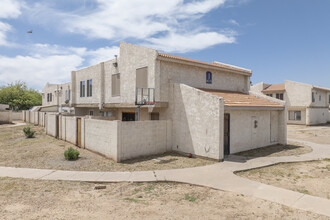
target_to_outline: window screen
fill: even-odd
[[[140,68],[136,70],[136,87],[139,88],[148,88],[148,67],[142,67],[144,68]]]
[[[119,96],[120,94],[120,74],[116,74],[112,75],[112,96]]]

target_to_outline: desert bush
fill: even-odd
[[[77,160],[80,153],[79,151],[71,147],[67,149],[64,153],[65,159],[68,160]]]
[[[36,131],[31,130],[31,128],[30,127],[26,127],[22,129],[24,130],[23,131],[27,139],[28,138],[33,138],[36,132]]]

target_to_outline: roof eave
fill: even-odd
[[[199,63],[191,61],[182,60],[174,58],[168,57],[166,57],[158,55],[157,59],[161,61],[165,61],[170,62],[182,64],[194,66],[198,67],[211,69],[218,70],[225,72],[227,72],[237,74],[248,76],[250,76],[252,75],[252,71],[246,71],[239,69],[234,69],[218,66],[220,65],[215,64]]]

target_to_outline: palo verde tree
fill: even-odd
[[[40,106],[42,103],[42,98],[41,94],[37,91],[33,89],[28,88],[25,82],[17,81],[17,82],[9,84],[6,86],[0,87],[0,103],[3,104],[8,104],[12,110],[25,110],[29,109],[34,106]]]

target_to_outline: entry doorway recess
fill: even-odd
[[[230,114],[224,114],[224,155],[226,156],[230,154]]]

